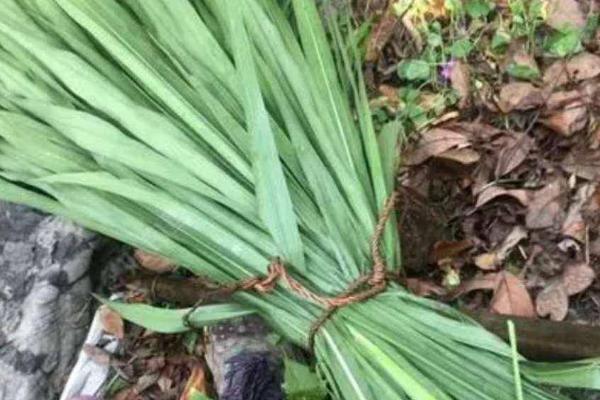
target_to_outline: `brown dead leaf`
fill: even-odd
[[[458,107],[460,109],[464,109],[469,105],[470,95],[470,69],[468,65],[462,61],[456,60],[454,65],[451,69],[450,78],[451,85],[453,89],[457,92],[459,98]]]
[[[441,260],[452,259],[458,256],[462,253],[469,249],[473,246],[473,242],[468,239],[457,241],[439,241],[434,244],[433,249],[432,256],[435,261],[438,262]]]
[[[191,400],[194,392],[198,392],[202,394],[207,394],[207,388],[206,375],[204,370],[204,366],[200,363],[195,363],[192,369],[192,371],[181,396],[179,400]]]
[[[458,122],[453,122],[449,123],[444,126],[447,129],[459,132],[469,139],[470,141],[485,142],[491,141],[495,137],[503,133],[503,131],[494,126],[484,122],[478,121],[462,121]]]
[[[585,203],[582,208],[581,213],[587,226],[591,227],[590,233],[598,235],[599,231],[600,223],[600,184],[597,184],[594,191]]]
[[[543,80],[547,85],[558,86],[571,82],[576,82],[593,78],[600,75],[600,56],[595,55],[587,52],[583,52],[575,56],[567,61],[563,60],[559,60],[554,63],[545,71]]]
[[[476,290],[494,290],[498,284],[498,281],[500,277],[500,273],[489,273],[485,274],[479,273],[474,277],[468,280],[462,282],[457,288],[452,291],[449,295],[450,300],[453,300],[463,295]]]
[[[398,25],[398,19],[393,12],[392,7],[389,7],[388,9],[379,21],[371,31],[367,42],[367,46],[365,58],[365,62],[376,62],[379,58],[384,47],[389,41]]]
[[[580,293],[587,289],[593,282],[595,278],[595,271],[586,263],[582,262],[582,263],[571,264],[566,267],[563,273],[562,278],[566,293],[570,296]]]
[[[585,241],[586,231],[586,224],[582,214],[582,210],[584,206],[594,194],[596,190],[596,184],[589,183],[580,186],[577,191],[575,196],[569,207],[567,214],[562,226],[561,233],[566,236],[573,238],[583,243]]]
[[[142,393],[146,390],[152,386],[157,383],[157,382],[160,377],[160,373],[156,372],[151,373],[146,373],[138,377],[137,381],[135,385],[135,389],[137,393]]]
[[[562,321],[566,316],[568,312],[568,308],[569,304],[567,292],[561,279],[557,279],[538,294],[536,298],[536,311],[539,316],[543,317],[550,316],[550,319],[557,321]]]
[[[546,109],[551,111],[564,108],[564,107],[577,101],[583,101],[588,104],[590,99],[585,95],[585,92],[579,89],[575,90],[565,91],[560,91],[552,93],[547,99],[546,104]],[[582,99],[582,96],[586,96],[586,99]]]
[[[405,282],[406,287],[412,292],[416,295],[422,297],[427,297],[433,295],[441,296],[446,293],[446,290],[442,287],[429,280],[427,280],[416,278],[407,278]]]
[[[505,271],[499,274],[499,280],[494,292],[490,305],[491,311],[499,314],[519,316],[532,318],[536,315],[533,303],[528,292],[520,278],[508,272]]]
[[[497,257],[499,260],[503,261],[517,244],[528,237],[528,231],[524,227],[520,226],[515,226],[502,242],[496,251]]]
[[[544,104],[544,96],[542,90],[534,86],[530,83],[524,82],[514,82],[504,85],[501,89],[499,95],[498,105],[502,112],[507,113],[515,110],[520,111],[532,109]]]
[[[151,271],[158,273],[163,273],[172,271],[175,267],[175,265],[172,261],[168,260],[161,256],[154,254],[146,252],[140,249],[136,249],[134,252],[134,257],[141,266]]]
[[[453,149],[443,152],[435,157],[438,158],[457,162],[464,165],[470,165],[475,163],[479,161],[481,157],[479,153],[471,148],[461,148],[459,149]]]
[[[490,201],[498,197],[503,196],[508,196],[513,198],[520,202],[522,205],[527,206],[530,200],[531,195],[531,191],[522,189],[506,189],[496,186],[490,186],[479,193],[475,207],[475,208],[479,208]]]
[[[381,94],[387,99],[387,105],[395,109],[397,109],[399,105],[400,101],[398,94],[398,88],[393,86],[381,84],[378,89]]]
[[[172,379],[162,372],[161,375],[157,381],[157,384],[162,392],[166,392],[170,390],[173,386],[173,379]]]
[[[106,305],[102,305],[99,310],[99,314],[102,325],[104,331],[111,335],[115,336],[116,338],[123,339],[124,335],[124,324],[123,320],[119,314],[111,309]]]
[[[456,147],[464,147],[469,144],[468,140],[464,135],[447,129],[439,128],[434,128],[423,133],[420,138],[415,148],[407,153],[404,158],[405,165],[417,165],[422,163],[431,157],[436,156],[446,151]]]
[[[435,19],[442,18],[447,15],[447,9],[445,0],[428,0],[426,8],[426,13]]]
[[[590,181],[600,181],[600,150],[587,149],[579,150],[573,149],[565,158],[562,163],[562,168],[569,173]]]
[[[524,162],[529,154],[534,144],[534,139],[525,133],[515,134],[511,137],[515,140],[511,140],[499,151],[498,159],[495,170],[495,176],[498,178],[511,172]]]
[[[552,130],[564,136],[568,137],[581,130],[586,126],[588,119],[587,107],[580,102],[577,102],[566,107],[565,109],[551,113],[548,117],[540,119],[540,122]]]
[[[534,192],[532,201],[529,204],[526,216],[526,226],[531,229],[538,229],[547,228],[555,226],[560,227],[565,216],[564,207],[564,196],[567,192],[566,185],[563,179],[557,178],[547,183],[545,187]]]
[[[574,29],[583,29],[586,24],[586,17],[576,0],[547,0],[546,5],[546,10],[547,16],[545,22],[547,25],[557,30]]]

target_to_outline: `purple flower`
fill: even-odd
[[[451,78],[452,73],[455,66],[457,62],[453,59],[451,59],[451,60],[447,62],[442,64],[442,67],[440,73],[441,76],[444,81],[449,81]]]

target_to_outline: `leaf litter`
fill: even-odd
[[[600,317],[600,287],[595,278],[600,265],[600,99],[600,37],[592,3],[573,0],[547,0],[540,15],[527,15],[527,24],[521,26],[510,1],[503,4],[482,1],[466,10],[446,9],[439,2],[403,16],[380,48],[373,83],[385,86],[386,97],[397,99],[396,108],[387,108],[387,115],[400,120],[408,130],[416,129],[403,150],[403,165],[399,179],[403,195],[400,224],[401,236],[407,254],[405,283],[414,293],[460,303],[462,307],[536,318],[594,320]],[[406,111],[406,87],[428,96],[440,94],[447,99],[444,107],[416,125],[413,115]],[[391,75],[394,66],[400,67],[407,60],[438,66],[437,74],[423,75],[413,82],[407,74]],[[473,49],[458,55],[443,47],[454,47],[460,37]],[[428,247],[425,253],[415,256],[415,242]],[[453,286],[447,286],[449,274],[453,274]]]

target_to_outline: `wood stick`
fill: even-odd
[[[464,311],[488,330],[508,342],[508,335],[507,320],[512,319],[515,325],[517,336],[517,345],[520,353],[529,359],[539,361],[566,361],[600,356],[600,327],[566,322],[559,322],[537,319],[532,319],[479,312]],[[199,280],[174,278],[157,275],[144,275],[132,279],[127,283],[134,287],[145,291],[155,298],[185,306],[191,306],[213,289]]]
[[[541,361],[568,361],[600,356],[600,327],[561,321],[561,322],[547,320],[526,318],[494,314],[483,312],[467,313],[488,330],[508,342],[508,335],[507,320],[511,320],[515,323],[518,351],[530,360]]]

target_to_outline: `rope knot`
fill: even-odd
[[[277,282],[285,273],[283,264],[279,258],[275,258],[270,264],[268,268],[268,275],[263,279],[258,281],[253,285],[253,289],[260,293],[266,293],[272,291],[275,286]]]
[[[309,289],[300,282],[291,277],[288,273],[283,262],[277,257],[272,260],[268,268],[268,274],[263,277],[252,277],[223,287],[215,292],[231,295],[239,290],[253,290],[259,293],[266,293],[272,291],[280,279],[298,296],[321,306],[325,308],[325,312],[313,323],[308,338],[309,349],[313,348],[314,338],[319,329],[336,310],[347,305],[364,301],[386,290],[389,277],[384,259],[381,253],[381,243],[385,230],[386,224],[394,209],[395,204],[400,193],[396,191],[387,199],[374,231],[371,243],[371,254],[373,262],[371,273],[363,275],[349,285],[345,291],[333,297],[322,296]],[[186,316],[186,321],[188,316],[193,309]]]

